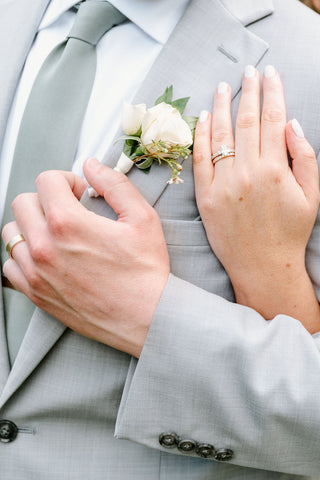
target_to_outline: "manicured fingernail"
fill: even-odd
[[[264,70],[264,76],[267,78],[271,78],[275,76],[276,72],[275,68],[271,65],[267,65]]]
[[[228,89],[228,84],[225,82],[220,82],[218,85],[218,86],[217,90],[218,94],[223,94],[227,93]]]
[[[304,138],[305,136],[302,128],[299,122],[295,119],[293,119],[291,124],[292,126],[292,128],[295,134],[298,138]]]
[[[199,122],[202,123],[203,123],[207,120],[208,116],[208,111],[204,110],[202,111],[201,112],[199,118]]]
[[[253,78],[255,75],[255,67],[251,65],[247,65],[245,68],[244,73],[245,78]]]

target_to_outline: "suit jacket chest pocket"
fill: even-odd
[[[224,269],[209,245],[203,225],[201,221],[166,220],[162,219],[161,221],[169,252],[171,272],[178,277],[190,282],[202,288],[225,298],[234,302],[234,295],[232,287],[228,277]]]

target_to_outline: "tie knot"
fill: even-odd
[[[113,27],[125,21],[126,18],[123,14],[107,1],[92,0],[81,3],[76,16],[75,22],[67,38],[75,38],[93,45],[96,45],[104,34]]]

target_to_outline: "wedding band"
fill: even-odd
[[[20,234],[16,235],[8,242],[6,246],[6,250],[10,258],[14,260],[12,253],[13,248],[19,243],[25,241],[23,234]]]
[[[235,156],[235,150],[230,148],[226,145],[221,145],[219,150],[214,154],[212,156],[212,160],[214,166],[218,161],[219,161],[225,158]]]

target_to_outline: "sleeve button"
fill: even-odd
[[[185,453],[188,453],[194,451],[197,445],[195,441],[191,439],[184,439],[180,441],[179,440],[178,446],[177,444],[179,450]]]
[[[198,455],[203,458],[207,458],[211,457],[215,455],[215,449],[213,445],[205,443],[200,443],[202,444],[198,444],[196,450],[197,455]]]
[[[215,455],[215,459],[219,461],[228,461],[232,459],[233,455],[233,451],[230,449],[223,448],[218,450]]]
[[[179,438],[177,434],[173,432],[164,432],[160,434],[159,439],[159,443],[165,448],[175,448],[177,445],[179,441]]]

